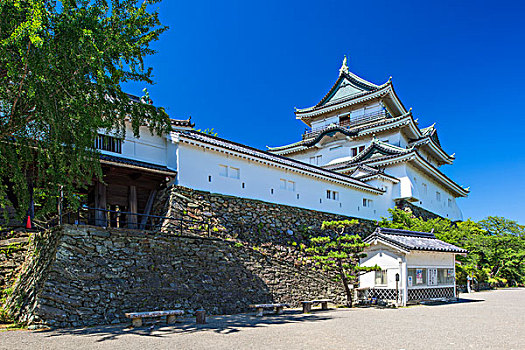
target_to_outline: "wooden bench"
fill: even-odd
[[[332,302],[331,301],[330,299],[320,299],[318,300],[302,301],[303,313],[310,313],[313,305],[316,304],[321,304],[321,310],[327,310],[328,308],[328,302]]]
[[[265,308],[275,308],[275,313],[278,314],[282,314],[283,312],[283,308],[286,307],[290,307],[290,305],[285,303],[275,303],[273,304],[254,304],[249,306],[249,307],[258,309],[257,310],[257,312],[256,316],[263,316],[263,312]]]
[[[125,316],[132,319],[132,323],[133,327],[142,327],[142,318],[146,318],[159,317],[166,316],[167,323],[174,323],[177,316],[182,316],[185,312],[182,310],[167,310],[163,311],[140,312],[130,313],[125,313]]]

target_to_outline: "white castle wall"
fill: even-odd
[[[436,182],[427,175],[410,164],[404,163],[392,167],[388,167],[386,172],[400,180],[399,189],[399,197],[393,198],[408,198],[412,197],[419,200],[413,204],[436,214],[454,221],[458,220],[462,220],[462,214],[453,195],[441,185]],[[440,192],[440,200],[437,199],[436,192]]]
[[[179,143],[177,148],[178,164],[178,171],[177,184],[194,189],[258,200],[356,217],[375,220],[387,214],[386,209],[389,205],[382,203],[385,199],[380,195],[332,182],[325,179],[308,176],[294,172],[284,168],[279,168],[250,160],[184,143]],[[363,198],[371,199],[379,206],[370,208],[363,208]],[[338,192],[338,200],[327,199],[327,190]],[[228,177],[224,176],[224,166],[228,166]],[[282,180],[286,180],[286,188],[284,188]]]
[[[379,195],[289,171],[284,168],[278,168],[231,156],[225,153],[206,151],[199,147],[182,146],[173,141],[171,135],[165,136],[152,135],[146,127],[140,128],[140,138],[135,137],[129,125],[122,146],[122,154],[104,151],[100,153],[166,166],[170,169],[178,171],[178,181],[180,185],[196,189],[311,209],[375,220],[388,215],[388,209],[395,206],[394,199],[414,197],[420,200],[415,205],[452,220],[462,220],[461,212],[453,196],[429,177],[410,165],[403,164],[387,168],[387,173],[399,179],[400,183],[396,184],[383,180],[371,180],[368,184],[388,190],[385,194]],[[313,148],[313,152],[297,155],[292,158],[308,163],[311,155],[322,155],[323,163],[337,158],[348,157],[353,146],[368,145],[361,141],[340,140],[326,144],[322,149]],[[220,164],[239,170],[239,179],[220,175]],[[382,135],[380,140],[401,141],[405,139],[398,133]],[[326,190],[339,192],[339,200],[326,199]],[[373,200],[370,206],[363,206],[363,199]],[[286,180],[286,189],[282,189],[281,179]],[[436,200],[436,192],[441,192],[441,201]],[[422,185],[427,184],[426,195]],[[290,190],[287,186],[295,186],[295,190]],[[212,182],[208,181],[208,176],[212,176]]]

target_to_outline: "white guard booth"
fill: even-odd
[[[437,239],[433,233],[428,233],[386,228],[379,227],[363,241],[371,245],[363,251],[368,255],[360,260],[361,266],[381,266],[381,271],[368,272],[360,277],[358,294],[362,298],[375,298],[387,301],[392,301],[399,305],[405,306],[409,303],[425,300],[456,299],[455,274],[455,254],[465,255],[468,251]]]

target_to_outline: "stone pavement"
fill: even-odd
[[[147,325],[139,329],[129,329],[124,325],[45,331],[14,331],[0,332],[0,349],[202,349],[521,349],[525,349],[525,290],[517,288],[461,295],[460,303],[428,306],[423,305],[397,309],[341,309],[315,312],[305,316],[297,310],[291,310],[280,316],[267,316],[260,318],[249,315],[218,316],[209,318],[206,325],[195,325],[194,321],[188,319],[179,324],[167,326],[160,323],[153,325],[153,329]]]

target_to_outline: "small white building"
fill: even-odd
[[[451,299],[456,298],[455,276],[455,254],[467,254],[465,250],[437,239],[433,233],[427,233],[386,228],[378,228],[363,241],[371,245],[363,251],[368,255],[360,260],[361,266],[373,266],[377,265],[381,267],[381,271],[369,272],[359,277],[360,291],[368,290],[368,296],[386,300],[394,300],[404,306],[408,303],[424,300],[441,299]]]

